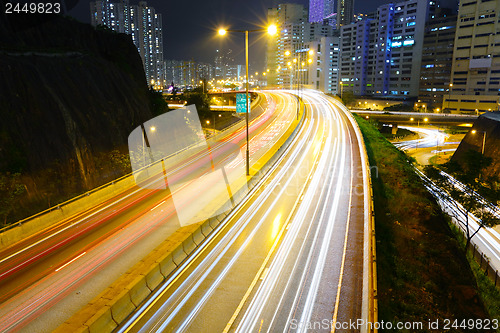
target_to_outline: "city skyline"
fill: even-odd
[[[228,38],[219,38],[216,34],[217,29],[222,25],[235,29],[253,29],[266,24],[267,10],[283,2],[303,4],[308,9],[310,0],[296,0],[288,1],[266,0],[248,2],[243,0],[229,1],[220,1],[216,4],[198,0],[187,2],[174,2],[168,4],[160,0],[150,0],[146,2],[163,16],[164,45],[164,59],[187,60],[193,59],[200,62],[213,62],[217,49],[233,49],[236,63],[243,63],[244,57],[242,36],[235,35]],[[266,37],[253,34],[250,40],[250,63],[256,66],[263,66],[265,62],[263,55],[266,49]],[[81,22],[90,23],[89,1],[81,1],[68,14]],[[355,1],[355,12],[369,12],[375,10],[381,4],[389,2],[384,0],[364,1]],[[189,12],[191,16],[187,21],[184,15],[178,15],[185,12]],[[139,0],[132,0],[129,4],[137,5]]]

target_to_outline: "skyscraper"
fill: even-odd
[[[163,56],[162,14],[158,13],[144,1],[139,2],[139,4],[130,6],[128,0],[122,0],[118,3],[112,3],[108,0],[99,0],[94,2],[90,2],[91,22],[92,26],[102,25],[106,26],[115,31],[122,33],[130,34],[134,43],[137,48],[142,60],[147,81],[149,85],[160,89],[166,85],[166,76],[165,78],[166,67]]]

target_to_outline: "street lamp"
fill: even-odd
[[[215,136],[216,130],[216,118],[215,114],[213,114],[214,119],[213,123],[214,133]],[[221,116],[221,114],[218,114],[219,119]]]
[[[245,114],[246,124],[246,175],[248,176],[250,175],[249,160],[249,111],[250,107],[249,102],[249,70],[248,47],[248,36],[249,32],[267,31],[268,35],[274,35],[277,33],[277,29],[276,25],[272,24],[266,29],[244,30],[227,30],[222,28],[218,30],[218,35],[223,36],[227,34],[227,32],[245,33],[245,48],[246,70],[246,86],[245,90],[246,96],[246,110]]]
[[[453,83],[450,83],[449,86],[449,91],[448,104],[447,109],[450,110],[449,106],[450,106],[451,91],[453,86]],[[451,114],[451,111],[450,112]]]
[[[481,151],[482,155],[484,155],[485,143],[486,135],[486,131],[482,131],[483,135],[482,147]],[[471,132],[472,134],[476,134],[477,132],[476,130],[472,130]]]

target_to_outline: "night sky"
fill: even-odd
[[[308,6],[309,0],[291,0],[287,1],[271,0],[150,0],[146,2],[163,15],[163,23],[165,59],[187,60],[192,59],[196,61],[213,62],[216,49],[232,49],[237,63],[244,64],[244,34],[229,34],[222,38],[217,35],[218,27],[225,26],[231,29],[257,29],[261,26],[265,26],[267,9],[275,6],[279,3],[299,3]],[[265,65],[265,35],[261,33],[250,33],[250,63],[254,69],[258,70]],[[69,14],[80,21],[90,23],[89,0],[80,0]],[[385,0],[355,0],[355,13],[362,12],[366,13],[374,10],[381,4],[389,2]],[[137,4],[139,0],[131,0],[130,4]]]

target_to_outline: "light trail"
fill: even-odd
[[[58,325],[49,318],[54,306],[70,295],[75,288],[82,288],[91,278],[105,271],[113,270],[115,275],[120,274],[112,265],[125,257],[125,253],[134,253],[130,258],[141,256],[132,250],[147,239],[151,239],[143,250],[154,248],[165,232],[172,233],[175,229],[172,224],[175,212],[171,204],[167,204],[168,198],[158,196],[156,191],[146,191],[136,189],[122,197],[118,196],[115,201],[108,204],[75,222],[67,225],[33,244],[28,244],[28,248],[21,249],[3,263],[24,254],[29,255],[39,246],[54,240],[53,244],[38,253],[40,259],[52,253],[76,238],[70,239],[62,236],[76,228],[78,232],[72,235],[83,236],[95,229],[96,225],[107,226],[103,222],[109,219],[117,219],[126,215],[126,219],[84,248],[86,255],[71,261],[62,257],[61,261],[67,264],[50,274],[44,272],[27,286],[25,286],[0,305],[0,314],[4,319],[0,324],[0,331],[32,327],[26,325],[40,325],[40,318],[51,323],[47,325]],[[251,144],[257,144],[264,136],[267,142],[277,138],[279,128],[284,132],[285,126],[282,122],[271,138],[266,132],[274,122],[293,118],[279,112],[280,105],[273,109],[269,109],[251,122],[251,129],[253,133]],[[195,166],[201,156],[197,156],[170,170],[169,173],[184,172]],[[241,129],[228,136],[225,140],[237,142],[245,130]],[[128,213],[141,205],[146,207],[138,213]],[[221,142],[212,147],[219,149],[224,147],[225,142]],[[35,260],[20,264],[25,266],[33,264]],[[106,274],[108,279],[114,280],[113,275]],[[165,208],[157,209],[161,204],[165,204]],[[129,262],[127,266],[132,266],[134,262]],[[259,154],[266,150],[263,144],[263,149]],[[82,228],[84,222],[89,224]],[[7,271],[1,270],[4,275]],[[146,199],[151,202],[146,204]],[[17,269],[23,268],[17,265]],[[58,235],[59,239],[53,235]]]
[[[230,229],[218,229],[218,241],[199,251],[189,264],[167,282],[117,332],[188,331],[262,331],[291,330],[290,321],[296,318],[300,322],[313,320],[319,316],[331,321],[335,312],[338,319],[344,319],[347,311],[362,314],[361,301],[357,300],[348,311],[352,289],[357,289],[357,298],[365,290],[362,281],[365,271],[355,271],[363,266],[363,248],[353,244],[363,243],[364,222],[366,218],[364,210],[356,211],[354,207],[364,207],[371,199],[364,197],[365,185],[360,187],[364,190],[355,194],[354,187],[366,182],[365,174],[355,172],[356,158],[353,150],[361,149],[358,132],[353,136],[355,124],[345,110],[323,95],[305,91],[304,96],[307,112],[305,123],[292,142],[275,163],[257,191],[250,195],[244,209],[228,216],[226,224],[232,225]],[[350,286],[355,281],[357,288]],[[305,331],[303,326],[296,331]],[[331,283],[336,288],[328,288]],[[352,260],[358,260],[354,266]]]

